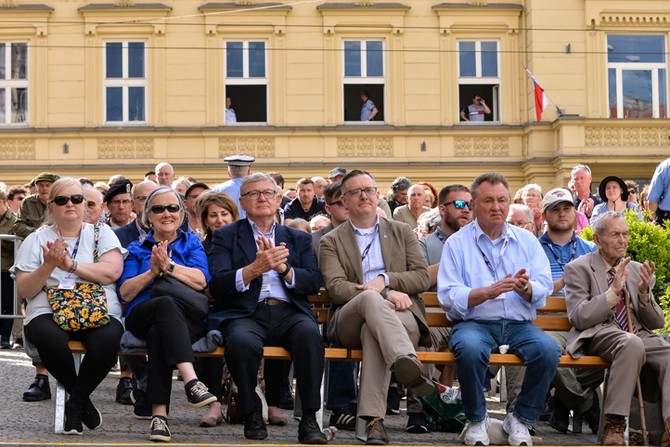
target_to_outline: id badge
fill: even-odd
[[[59,289],[63,289],[72,290],[74,289],[76,280],[78,278],[75,276],[69,275],[63,278],[62,278],[59,284]]]

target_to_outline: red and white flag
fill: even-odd
[[[536,121],[541,121],[543,111],[544,111],[549,101],[547,96],[543,89],[530,71],[526,67],[525,69],[531,78],[533,82],[534,90],[534,97],[536,117]]]

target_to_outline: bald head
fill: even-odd
[[[138,222],[141,222],[141,218],[143,213],[144,206],[147,196],[153,191],[159,187],[154,181],[146,180],[141,182],[136,185],[133,190],[133,209],[137,216]]]

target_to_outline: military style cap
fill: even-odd
[[[254,157],[242,154],[238,154],[236,155],[232,155],[224,158],[224,160],[228,165],[233,166],[249,166],[256,161]]]
[[[60,179],[60,176],[56,174],[47,172],[43,172],[39,174],[38,174],[33,181],[35,183],[42,181],[47,181],[52,183]]]
[[[345,168],[339,167],[337,167],[329,171],[329,179],[331,179],[338,176],[342,176],[346,175],[347,172]]]
[[[109,188],[105,194],[103,199],[105,203],[109,203],[113,197],[122,194],[131,194],[132,189],[133,185],[129,180],[125,179],[124,180],[120,180],[113,184]]]

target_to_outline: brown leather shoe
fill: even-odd
[[[366,429],[367,438],[366,445],[388,445],[390,441],[387,433],[383,424],[383,419],[379,418],[375,418],[368,422]]]
[[[624,446],[626,445],[624,437],[624,433],[626,428],[626,424],[625,417],[619,415],[605,414],[602,444],[604,446]]]
[[[404,385],[412,389],[415,395],[419,397],[432,394],[435,389],[434,383],[424,375],[422,363],[414,355],[402,355],[395,360],[392,368],[398,381]]]

